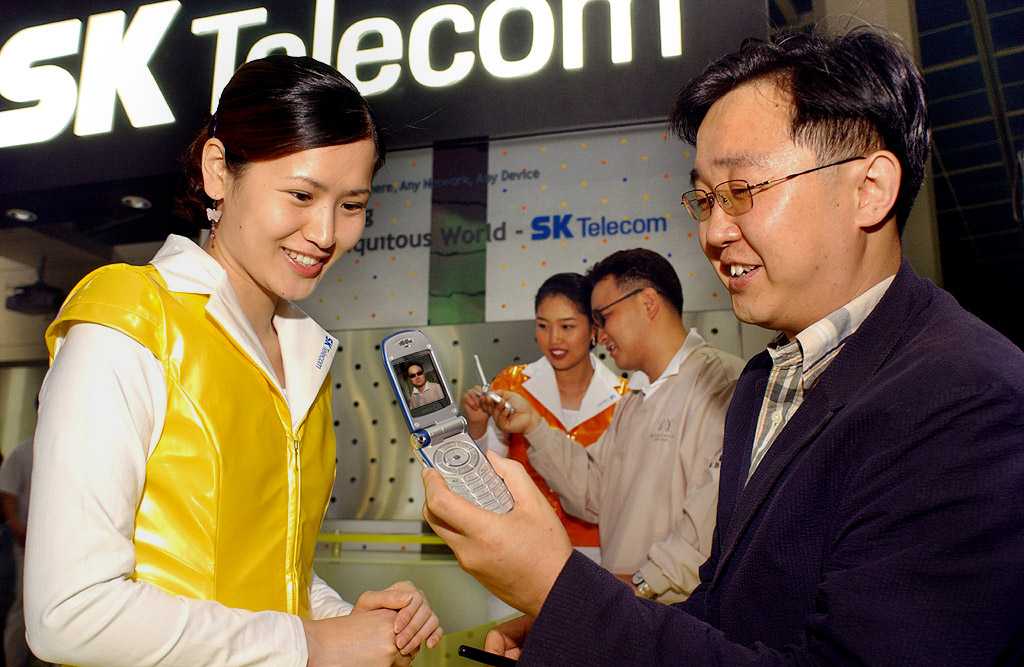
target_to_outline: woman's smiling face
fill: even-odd
[[[543,299],[536,310],[535,327],[535,337],[539,348],[555,369],[564,370],[574,367],[588,358],[592,336],[592,324],[571,299],[559,294],[554,294]]]
[[[290,301],[302,300],[311,294],[328,268],[355,244],[363,231],[376,155],[373,140],[364,139],[351,143],[303,150],[277,159],[251,162],[236,174],[221,170],[220,184],[207,182],[207,192],[215,199],[222,199],[222,217],[217,226],[214,253],[228,269],[240,273],[269,295]]]

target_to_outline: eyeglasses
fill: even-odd
[[[716,202],[726,214],[735,217],[749,212],[753,205],[753,195],[769,187],[812,172],[866,158],[865,156],[855,156],[802,171],[751,185],[746,180],[729,180],[716,185],[711,192],[701,189],[694,189],[681,195],[681,203],[695,222],[704,222],[710,218]]]
[[[408,375],[407,375],[410,379],[424,375],[423,371],[419,371],[419,372],[408,373]]]
[[[647,287],[642,287],[633,290],[630,292],[616,299],[602,307],[593,309],[592,314],[593,321],[597,327],[604,328],[607,321],[604,312],[619,303],[643,291]]]

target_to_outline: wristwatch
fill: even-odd
[[[637,571],[632,576],[631,581],[636,589],[636,594],[641,597],[648,599],[654,599],[657,595],[656,593],[645,580],[641,572]]]

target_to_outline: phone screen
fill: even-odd
[[[446,391],[445,385],[439,378],[431,355],[427,350],[398,358],[391,362],[395,377],[398,379],[401,391],[412,417],[417,418],[445,408],[451,405],[451,400]]]

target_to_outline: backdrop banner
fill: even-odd
[[[596,262],[617,250],[642,247],[659,252],[673,264],[683,285],[685,311],[728,310],[730,300],[702,252],[697,237],[697,227],[680,204],[680,194],[690,188],[693,151],[661,125],[595,131],[495,142],[490,145],[488,212],[491,239],[487,249],[486,321],[520,320],[533,318],[533,296],[544,279],[558,272],[585,272]]]

